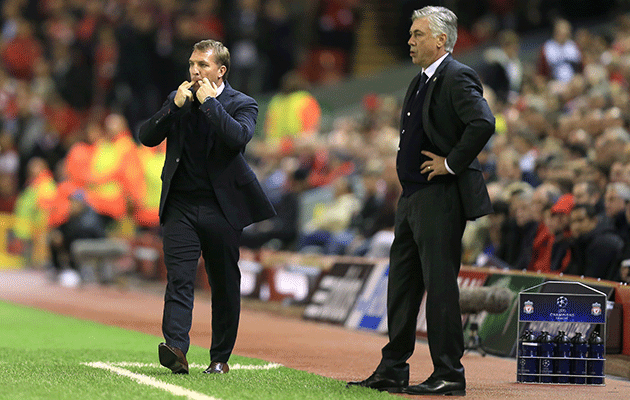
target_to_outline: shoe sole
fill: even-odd
[[[428,393],[430,392],[422,393],[416,393],[405,391],[404,390],[400,392],[408,395],[425,396],[466,396],[466,391],[464,390],[459,391],[459,390],[454,391],[450,391],[438,393]]]
[[[180,362],[176,354],[171,351],[168,347],[164,346],[159,346],[159,360],[161,365],[165,367],[170,369],[174,374],[188,374],[189,372],[187,368]]]

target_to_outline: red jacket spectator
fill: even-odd
[[[33,34],[33,29],[30,23],[24,20],[20,20],[18,27],[18,32],[14,38],[9,41],[2,51],[2,58],[10,74],[16,78],[21,79],[30,80],[33,75],[33,67],[37,59],[41,56],[42,52],[41,46]]]

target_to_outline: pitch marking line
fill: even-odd
[[[108,370],[122,376],[130,378],[141,384],[152,386],[178,396],[182,396],[192,400],[219,400],[219,399],[175,385],[163,382],[149,376],[144,375],[131,372],[131,371],[103,362],[91,362],[82,364],[96,368]]]
[[[235,370],[268,370],[278,368],[282,366],[281,364],[273,363],[262,365],[244,365],[238,364],[230,365],[230,371]],[[156,363],[149,363],[127,362],[110,362],[106,363],[113,366],[124,367],[152,367],[157,368],[162,367]],[[197,368],[206,369],[207,365],[192,363],[188,365],[191,368]]]
[[[160,364],[149,363],[127,362],[90,362],[81,364],[92,367],[111,371],[119,375],[127,377],[132,379],[139,383],[161,389],[175,395],[186,397],[191,400],[221,400],[213,397],[178,386],[160,381],[152,377],[146,375],[135,373],[120,367],[160,367]],[[263,365],[247,365],[235,364],[229,369],[234,370],[268,370],[278,368],[283,365],[274,363]],[[199,368],[206,369],[205,365],[197,364],[188,365],[193,368]]]

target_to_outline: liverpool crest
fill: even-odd
[[[602,311],[601,304],[597,302],[596,302],[592,304],[591,313],[592,315],[597,316],[601,315]]]

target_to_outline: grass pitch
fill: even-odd
[[[233,355],[230,361],[231,371],[225,375],[208,375],[201,373],[208,365],[195,362],[209,362],[208,350],[197,346],[191,346],[187,357],[191,363],[190,375],[174,375],[167,369],[160,366],[157,357],[157,346],[161,338],[3,302],[0,302],[0,399],[83,399],[174,399],[213,400],[256,399],[262,400],[305,399],[362,399],[393,398],[388,394],[362,388],[346,388],[344,382],[288,368],[261,360]]]

